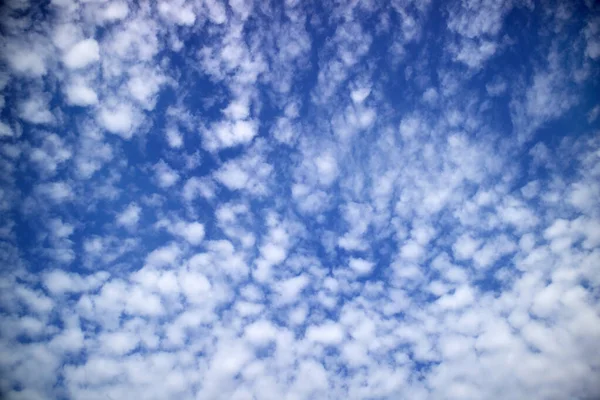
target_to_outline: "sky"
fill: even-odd
[[[230,399],[234,400],[369,399],[600,399],[600,117],[600,5],[592,1],[463,0],[459,1],[183,0],[126,2],[122,0],[7,0],[0,7],[0,392],[2,399]]]

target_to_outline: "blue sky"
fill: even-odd
[[[592,1],[320,1],[182,0],[147,2],[61,0],[38,2],[12,0],[0,7],[0,394],[8,399],[533,399],[588,399],[600,397],[600,114],[600,8]]]

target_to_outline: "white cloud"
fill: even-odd
[[[113,22],[121,20],[127,17],[129,13],[129,8],[127,3],[119,1],[113,1],[106,5],[102,11],[100,15],[103,22]]]
[[[138,344],[139,340],[134,332],[113,332],[111,333],[105,333],[99,336],[98,340],[103,350],[104,348],[106,352],[113,355],[122,355],[127,353],[134,349]]]
[[[459,309],[469,305],[475,300],[475,297],[472,289],[468,286],[462,286],[457,288],[455,292],[451,294],[447,294],[438,299],[437,303],[441,308],[446,309]]]
[[[469,234],[462,234],[456,241],[453,246],[454,255],[457,260],[463,260],[471,258],[480,245],[480,241],[472,238]]]
[[[592,123],[596,121],[596,120],[600,114],[600,105],[597,105],[591,109],[588,114],[588,123]]]
[[[293,121],[288,118],[283,117],[278,119],[276,124],[273,127],[271,133],[275,139],[279,142],[291,145],[296,141],[299,134],[299,129]]]
[[[507,83],[503,80],[496,80],[492,82],[487,84],[486,85],[486,89],[487,93],[491,96],[498,96],[506,92],[507,88]]]
[[[55,46],[60,50],[65,51],[73,46],[77,42],[81,39],[82,35],[82,31],[81,26],[71,22],[66,22],[61,24],[57,24],[53,29],[52,36],[52,41]]]
[[[284,304],[292,303],[299,300],[299,296],[305,287],[309,284],[310,280],[306,275],[302,275],[284,280],[277,283],[277,290],[279,294],[279,301]]]
[[[415,261],[420,259],[425,253],[425,249],[417,242],[413,240],[409,240],[403,245],[400,250],[400,254],[402,258]]]
[[[34,148],[30,151],[29,158],[32,163],[43,175],[52,176],[57,172],[58,168],[72,157],[72,151],[58,135],[54,134],[50,134],[43,138],[42,146]]]
[[[181,286],[183,292],[191,303],[204,303],[210,295],[210,293],[212,286],[207,278],[203,274],[194,272],[179,273],[179,283]]]
[[[89,290],[93,290],[101,286],[101,285],[108,277],[108,273],[104,272],[99,272],[93,275],[90,275],[84,278],[77,274],[73,273],[69,273],[62,270],[53,270],[44,275],[44,285],[52,294],[57,295],[68,293],[76,293]]]
[[[181,250],[176,244],[172,243],[170,245],[164,246],[152,251],[146,258],[146,264],[151,266],[158,267],[162,267],[170,265],[176,262],[181,252]]]
[[[165,132],[166,137],[168,145],[173,148],[181,148],[183,145],[183,137],[181,133],[175,128],[168,128]]]
[[[110,132],[118,135],[125,139],[130,139],[133,135],[133,131],[136,125],[133,119],[137,118],[135,110],[128,103],[109,106],[102,105],[96,117],[99,124],[105,129]]]
[[[74,226],[68,223],[63,222],[60,218],[52,218],[48,223],[48,227],[50,231],[52,236],[56,238],[65,238],[70,236],[74,231]]]
[[[98,103],[98,97],[94,89],[85,84],[83,81],[75,81],[67,86],[65,91],[67,96],[67,100],[69,104],[73,105],[82,106],[89,106],[94,105]]]
[[[45,52],[41,51],[39,47],[26,43],[21,43],[14,41],[9,41],[6,45],[4,56],[12,70],[19,75],[34,77],[39,77],[45,75],[47,71],[45,56]]]
[[[311,191],[310,187],[302,184],[297,184],[292,187],[292,195],[294,199],[298,204],[299,208],[303,213],[310,214],[318,213],[328,206],[330,198],[327,193],[321,190]]]
[[[600,57],[600,40],[598,40],[598,35],[600,32],[600,18],[594,18],[588,22],[587,26],[584,31],[584,34],[586,38],[586,43],[585,54],[589,57],[595,60]]]
[[[455,57],[457,61],[461,62],[472,68],[479,69],[483,64],[483,63],[493,56],[497,52],[498,48],[496,43],[488,41],[475,41],[464,39],[460,44],[460,49],[458,49]]]
[[[205,232],[203,224],[197,222],[193,222],[179,227],[178,231],[182,232],[182,236],[191,244],[198,245],[203,239],[205,235]]]
[[[194,24],[196,17],[193,11],[192,6],[181,1],[177,2],[167,2],[163,1],[159,3],[158,10],[161,15],[167,19],[172,21],[179,25],[189,26]]]
[[[252,120],[236,120],[234,121],[226,121],[220,122],[212,126],[212,128],[203,135],[204,139],[204,147],[210,151],[216,151],[227,148],[249,143],[258,134],[258,124]]]
[[[363,103],[365,99],[369,96],[371,92],[371,88],[369,87],[364,87],[352,91],[351,94],[351,98],[354,103],[358,103],[359,104]]]
[[[73,199],[74,195],[72,188],[68,183],[60,181],[54,182],[41,184],[37,185],[36,190],[39,194],[56,203],[60,203],[71,200]]]
[[[8,137],[13,136],[14,133],[11,127],[5,123],[1,121],[0,122],[0,137]]]
[[[113,159],[114,155],[113,147],[103,140],[104,138],[99,129],[92,129],[82,132],[80,137],[78,147],[78,151],[74,158],[76,174],[79,178],[85,179],[89,179],[107,163]]]
[[[97,62],[100,58],[100,49],[97,41],[93,39],[85,39],[80,41],[74,45],[67,51],[63,57],[64,64],[70,69],[80,69],[86,67],[91,64]]]
[[[237,190],[241,189],[245,187],[249,179],[249,175],[242,169],[240,165],[233,163],[228,163],[217,173],[216,178],[229,189]]]
[[[579,209],[588,210],[592,210],[596,205],[595,201],[600,193],[600,185],[587,183],[577,182],[573,184],[568,200],[572,204]]]
[[[333,322],[327,322],[321,325],[312,325],[307,328],[305,336],[309,341],[321,344],[333,346],[340,344],[344,340],[345,334],[344,330],[340,325]]]
[[[469,38],[473,38],[484,35],[497,35],[502,27],[504,15],[510,10],[510,3],[481,1],[476,1],[472,3],[456,5],[451,8],[448,23],[449,28]]]
[[[263,346],[267,344],[271,341],[275,339],[278,333],[277,329],[271,322],[262,320],[252,323],[245,327],[245,331],[244,336],[248,341],[254,345]]]
[[[286,253],[285,249],[281,246],[276,244],[268,243],[262,246],[260,251],[263,258],[267,261],[272,264],[278,264],[282,262],[286,257]]]
[[[256,195],[265,195],[268,191],[269,181],[273,170],[272,166],[264,161],[263,156],[259,153],[248,152],[247,156],[240,158],[228,161],[213,174],[216,180],[231,190],[243,190]]]
[[[132,202],[116,217],[116,221],[118,225],[123,226],[127,228],[133,228],[137,226],[140,219],[141,214],[142,210],[140,206],[138,206],[136,202]]]
[[[368,274],[372,271],[374,267],[374,263],[360,258],[351,258],[349,262],[349,264],[350,268],[360,275],[364,275]]]
[[[51,124],[56,120],[52,112],[49,108],[49,100],[43,95],[36,95],[38,96],[33,96],[19,104],[19,117],[26,121],[35,124]]]
[[[478,267],[485,268],[492,265],[503,256],[511,253],[516,250],[516,246],[511,239],[504,235],[500,235],[500,236],[490,241],[486,244],[473,255],[473,259]]]
[[[170,187],[176,184],[180,180],[180,175],[174,170],[166,163],[162,160],[154,165],[155,177],[159,187],[165,189]]]
[[[161,220],[157,223],[157,227],[165,228],[169,232],[174,235],[182,238],[191,244],[197,246],[202,242],[205,236],[205,229],[203,224],[199,222],[172,221],[166,220]]]
[[[319,156],[315,160],[315,164],[317,168],[319,180],[321,184],[327,186],[331,185],[337,176],[338,172],[337,162],[336,161],[332,154],[325,153]]]
[[[253,273],[254,278],[261,282],[266,282],[271,278],[272,272],[272,267],[282,264],[286,259],[288,255],[289,240],[289,236],[284,227],[279,226],[270,228],[269,237],[264,239],[264,243],[259,247],[260,257],[256,262],[256,269]]]
[[[199,196],[206,198],[210,198],[214,197],[215,193],[214,183],[209,180],[196,177],[192,177],[185,183],[183,188],[182,195],[186,202],[190,202]]]
[[[141,107],[147,110],[153,110],[156,104],[158,93],[160,92],[161,86],[165,83],[166,79],[160,72],[148,69],[149,68],[131,68],[129,72],[130,77],[127,83],[127,89],[132,99],[141,105]]]
[[[421,127],[421,123],[420,119],[416,116],[409,116],[402,119],[399,129],[401,134],[405,139],[409,139],[414,137],[418,135],[423,128]]]

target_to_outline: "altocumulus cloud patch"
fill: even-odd
[[[600,397],[600,164],[599,109],[600,8],[592,1],[238,1],[164,1],[150,2],[61,0],[45,2],[3,1],[0,11],[0,397],[10,399],[588,399]]]

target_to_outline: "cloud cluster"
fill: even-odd
[[[8,399],[166,399],[396,399],[590,399],[600,396],[600,300],[600,110],[597,98],[600,10],[593,2],[551,2],[544,5],[514,1],[392,2],[238,1],[87,2],[60,0],[41,5],[9,0],[0,7],[0,395]]]

